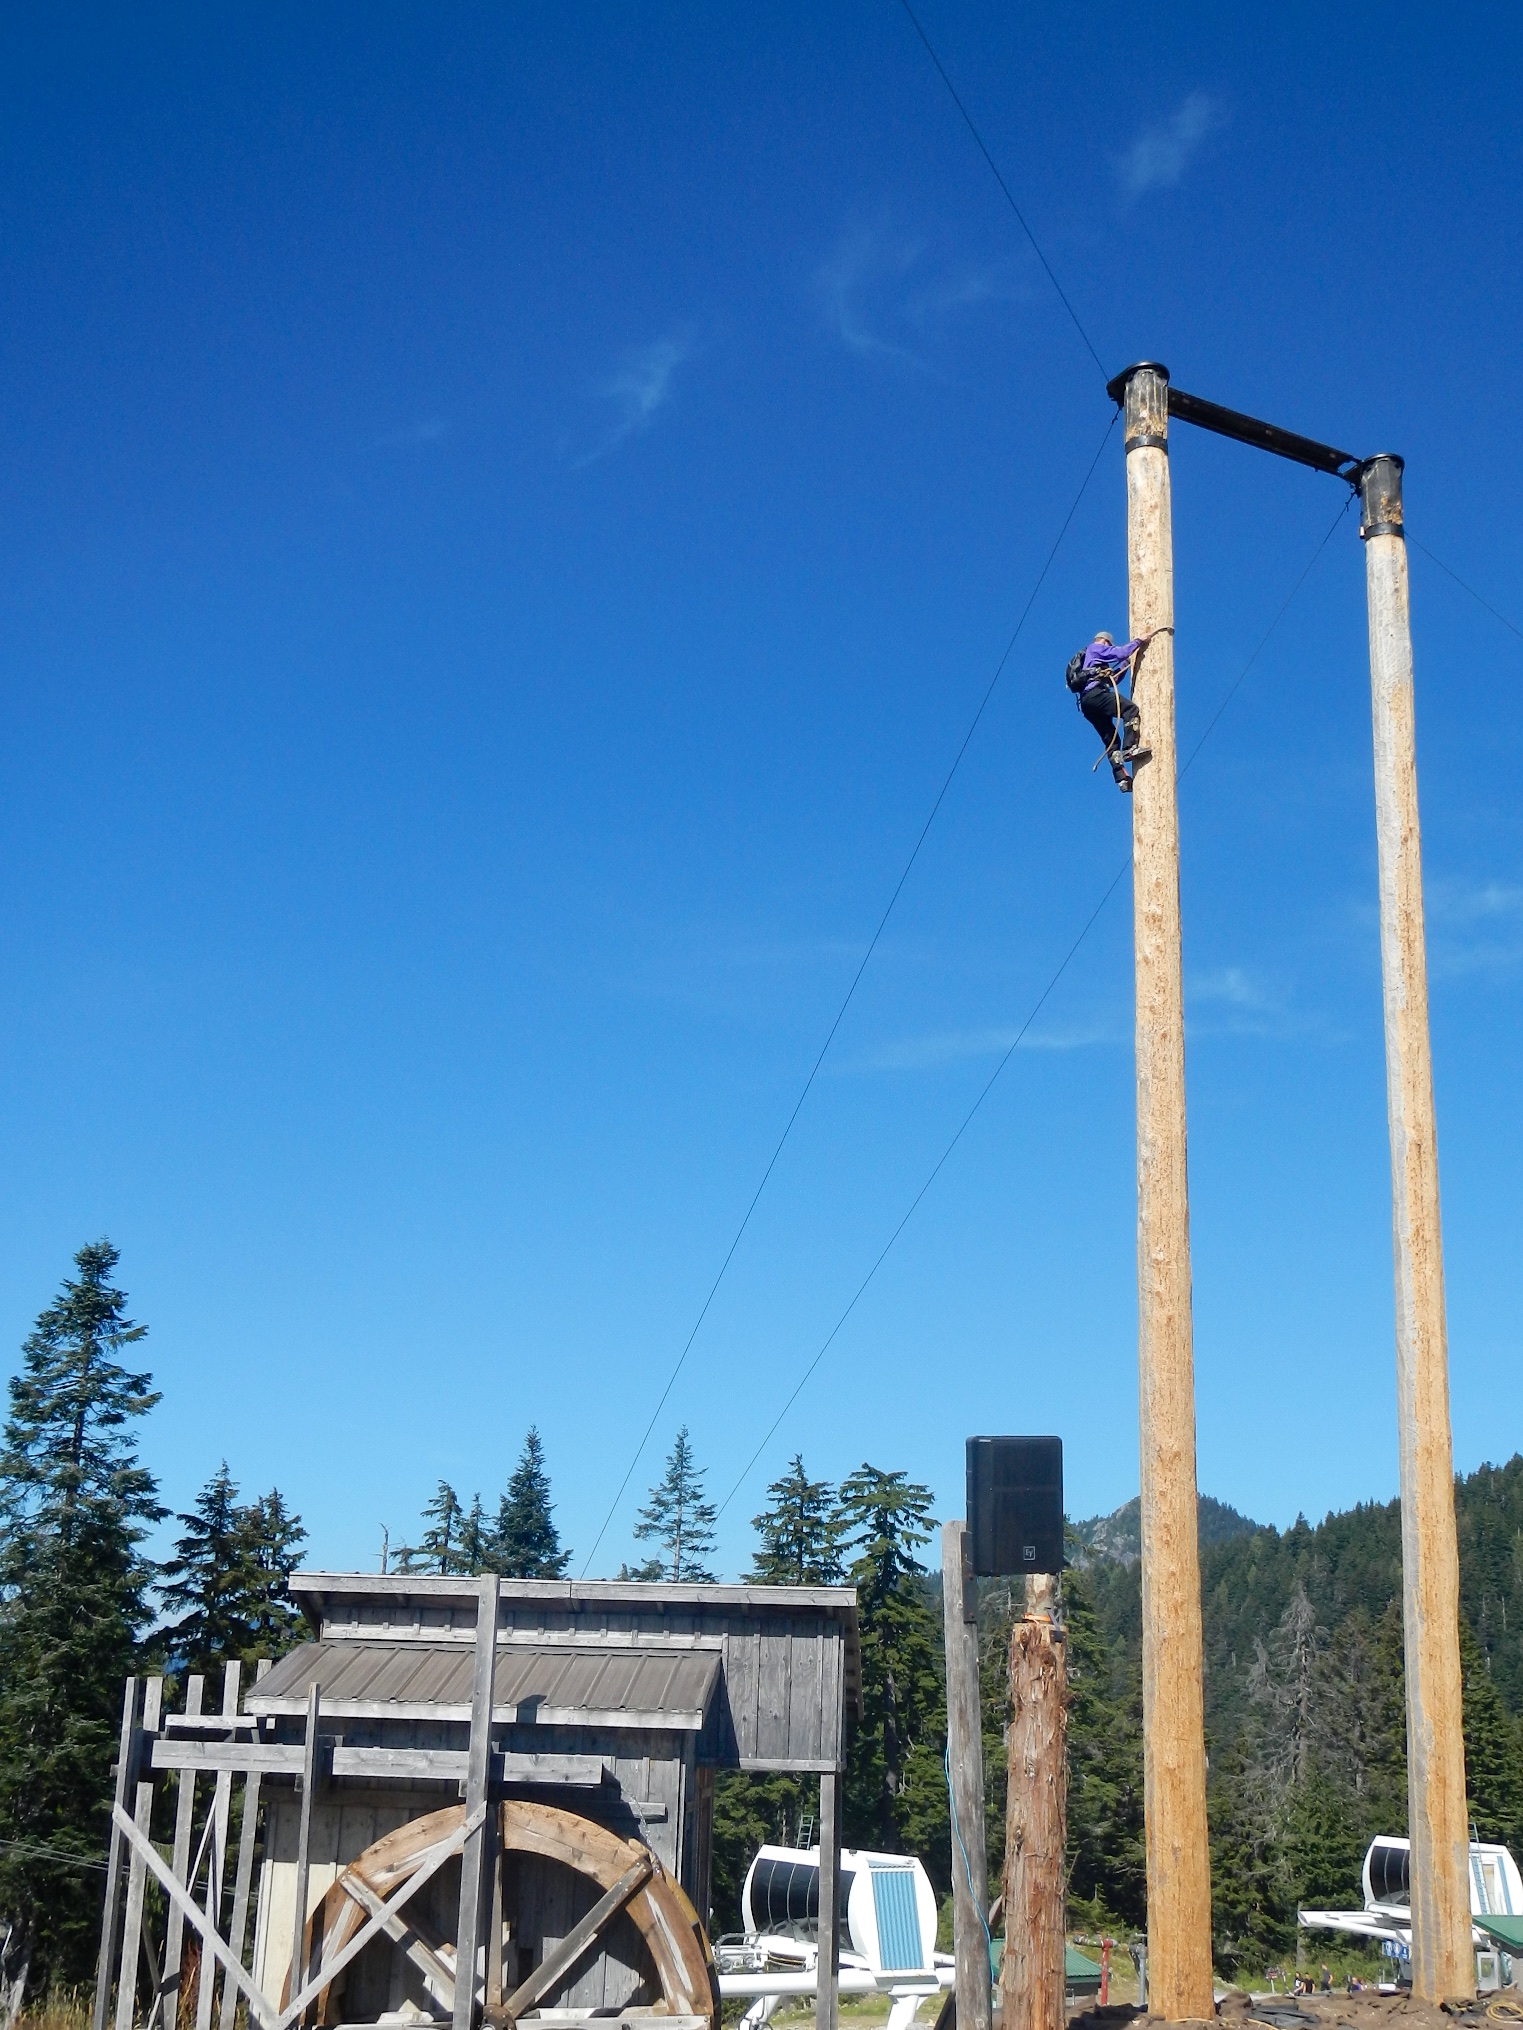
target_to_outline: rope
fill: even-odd
[[[960,1828],[950,1773],[950,1746],[949,1741],[944,1751],[944,1770],[947,1788],[952,1828],[962,1860],[970,1898],[977,1913],[988,1947],[992,1952],[992,1938],[988,1921],[973,1885],[970,1862]]]

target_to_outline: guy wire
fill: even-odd
[[[582,1568],[585,1577],[688,1356],[821,1067],[989,703],[1098,466],[1119,416],[1119,409],[1112,416],[1059,529],[1004,650],[997,663],[853,977],[840,1004],[737,1229],[610,1504]]]
[[[716,1520],[729,1506],[860,1301],[974,1119],[1128,871],[1132,859],[1128,853],[1048,981],[1018,1031],[816,1353],[808,1363],[781,1409],[716,1510]],[[1177,775],[1179,780],[1188,772],[1315,566],[1352,500],[1344,502],[1229,689]]]

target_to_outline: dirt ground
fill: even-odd
[[[1241,1993],[1228,1994],[1218,2005],[1217,2022],[1251,2030],[1262,2024],[1266,2030],[1523,2030],[1523,1991],[1506,1990],[1474,2000],[1434,2006],[1403,1995],[1381,1995],[1371,1992],[1301,1997],[1266,1996],[1257,2000]],[[1163,2022],[1125,2005],[1084,2010],[1069,2016],[1069,2030],[1146,2030],[1155,2023],[1163,2030]]]

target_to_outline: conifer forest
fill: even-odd
[[[20,1350],[0,1445],[0,1930],[10,1991],[82,1982],[91,1970],[123,1676],[134,1670],[217,1677],[225,1663],[276,1656],[301,1638],[286,1587],[307,1546],[301,1518],[282,1490],[246,1496],[227,1460],[215,1460],[189,1511],[170,1518],[144,1454],[144,1421],[158,1399],[110,1242],[86,1244]],[[1279,1533],[1206,1498],[1200,1507],[1215,1954],[1223,1973],[1257,1972],[1293,1947],[1297,1905],[1357,1902],[1361,1859],[1372,1835],[1405,1830],[1406,1803],[1398,1506],[1368,1505]],[[801,1452],[768,1488],[756,1517],[748,1584],[852,1584],[858,1591],[864,1711],[851,1739],[843,1805],[847,1845],[919,1854],[942,1897],[950,1890],[940,1581],[929,1555],[936,1523],[929,1489],[906,1471],[862,1463],[836,1483],[812,1476]],[[1074,1924],[1124,1938],[1145,1925],[1137,1503],[1071,1528],[1062,1595],[1069,1668],[1069,1903]],[[1523,1849],[1523,1457],[1457,1480],[1463,1615],[1465,1753],[1470,1816],[1480,1836]],[[495,1506],[441,1481],[409,1536],[383,1551],[395,1571],[564,1577],[573,1557],[557,1531],[546,1451],[531,1427]],[[816,1804],[810,1779],[722,1773],[717,1786],[712,1931],[737,1929],[741,1880],[756,1845],[807,1833]],[[713,1579],[714,1509],[687,1429],[679,1429],[635,1530],[650,1557],[622,1578]],[[983,1582],[980,1637],[991,1878],[1002,1860],[1004,1673],[1013,1597],[1005,1582]]]

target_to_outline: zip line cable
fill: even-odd
[[[993,1089],[1129,869],[1131,855],[1123,861],[1027,1015],[1023,1023],[838,1318],[716,1511],[716,1519],[725,1512],[855,1309]],[[1178,773],[1178,781],[1184,778],[1294,601],[1352,502],[1352,497],[1342,505]]]
[[[952,100],[1080,337],[1103,378],[1107,378],[1107,370],[1030,226],[936,51],[908,0],[901,0],[904,10],[926,50]]]
[[[581,1577],[585,1577],[714,1300],[878,944],[1056,558],[1106,448],[1120,413],[1119,408],[1112,417],[1071,503],[1029,595],[937,793],[923,825],[825,1037],[678,1358],[668,1378],[584,1562]]]
[[[1422,543],[1409,535],[1408,539],[1471,597],[1513,634],[1523,640],[1523,631],[1489,602]]]

